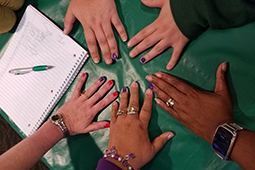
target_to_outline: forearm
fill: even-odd
[[[59,141],[65,136],[63,134],[59,127],[53,124],[49,121],[45,122],[42,127],[31,136],[25,139],[6,152],[0,156],[0,169],[8,169],[17,170],[30,169],[43,155]]]
[[[244,169],[255,169],[255,165],[254,161],[255,155],[255,133],[254,131],[244,130],[238,132],[238,136],[235,144],[231,154],[231,159],[232,159],[237,163]]]

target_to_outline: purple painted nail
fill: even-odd
[[[112,55],[112,59],[116,60],[117,58],[117,56],[114,52]]]
[[[154,86],[150,83],[149,82],[148,86],[152,91],[154,88]]]
[[[124,88],[122,90],[124,94],[126,91],[126,87],[122,87]]]
[[[99,80],[101,82],[105,79],[102,77],[100,77]]]
[[[141,62],[143,63],[147,60],[144,58],[145,57],[141,58]]]

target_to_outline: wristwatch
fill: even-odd
[[[63,117],[63,116],[59,114],[55,114],[53,115],[52,115],[50,119],[52,123],[60,127],[60,128],[64,134],[65,137],[69,136],[70,134],[68,129],[64,122]]]
[[[212,148],[217,155],[222,159],[227,161],[231,161],[230,155],[233,148],[235,142],[237,138],[237,131],[241,130],[245,129],[244,128],[234,123],[225,123],[223,124],[218,126],[218,127],[214,135],[213,141],[212,144]]]

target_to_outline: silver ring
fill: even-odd
[[[117,113],[117,117],[119,115],[125,114],[125,112],[126,111],[122,110],[119,109]]]
[[[127,115],[134,114],[138,113],[137,112],[137,111],[134,107],[130,106],[129,106],[127,110]]]
[[[167,100],[166,105],[169,107],[173,108],[174,104],[175,104],[175,100],[173,98],[169,98],[171,99]]]

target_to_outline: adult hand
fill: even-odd
[[[127,35],[123,26],[118,16],[114,0],[103,0],[105,1],[97,0],[71,0],[65,16],[64,23],[65,28],[64,31],[65,34],[69,34],[73,27],[73,24],[77,18],[83,26],[85,38],[87,43],[90,54],[94,62],[97,63],[101,60],[98,52],[97,43],[98,42],[102,52],[104,60],[105,60],[106,64],[112,64],[112,58],[117,58],[118,54],[117,44],[114,36],[112,28],[112,24],[113,24],[120,36],[123,42],[127,40]]]
[[[234,122],[232,109],[231,98],[228,88],[226,75],[227,63],[222,63],[218,68],[216,76],[216,84],[214,92],[201,91],[170,75],[160,72],[156,73],[156,76],[149,75],[145,78],[151,82],[150,87],[160,98],[154,99],[158,105],[192,131],[197,135],[206,140],[210,143],[212,142],[214,133],[218,125],[223,123],[227,123]],[[173,107],[167,107],[166,102],[172,97],[175,101]]]
[[[139,100],[138,85],[135,81],[131,85],[131,95],[129,103],[129,106],[133,106],[136,111],[135,114],[126,115],[128,114],[117,115],[117,111],[120,110],[127,111],[128,103],[128,89],[124,87],[121,93],[120,105],[118,108],[118,103],[114,102],[112,107],[111,118],[110,136],[109,140],[108,151],[114,146],[119,156],[124,157],[132,152],[136,158],[130,159],[128,161],[131,166],[136,169],[141,167],[151,160],[156,153],[160,150],[169,139],[173,137],[173,132],[166,132],[162,134],[158,137],[153,140],[152,144],[149,138],[147,129],[151,115],[152,99],[153,95],[152,90],[148,89],[145,94],[145,99],[140,113],[138,116],[139,104]],[[110,159],[108,160],[114,163],[120,167],[124,168],[124,166],[119,162],[114,159]]]
[[[161,8],[160,14],[156,20],[151,24],[142,30],[138,33],[128,42],[128,46],[131,47],[137,45],[129,54],[132,58],[136,56],[143,51],[154,45],[153,49],[140,59],[141,63],[145,63],[154,58],[159,54],[169,47],[172,46],[174,50],[171,58],[166,67],[169,70],[173,68],[176,64],[183,49],[189,40],[189,39],[184,36],[177,26],[175,22],[171,12],[169,0],[141,0],[144,4],[150,7],[157,7]]]
[[[99,87],[104,83],[105,79],[101,77],[97,80],[95,82],[91,87],[86,90],[85,94],[81,95],[81,90],[84,83],[87,77],[87,76],[84,72],[76,86],[73,94],[70,100],[65,103],[57,112],[57,113],[62,115],[65,121],[65,123],[71,135],[82,133],[86,133],[95,130],[107,127],[109,127],[109,123],[106,121],[92,122],[97,113],[108,105],[117,98],[119,92],[115,92],[109,95],[105,99],[99,100],[113,87],[113,82],[109,79],[108,83],[98,90]]]

